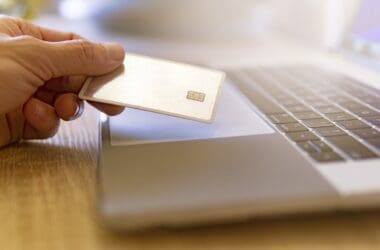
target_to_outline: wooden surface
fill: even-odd
[[[249,222],[172,231],[166,230],[129,234],[114,233],[106,229],[98,220],[96,209],[96,182],[95,176],[97,152],[97,115],[95,111],[87,108],[85,115],[79,120],[69,124],[65,123],[56,137],[48,141],[23,143],[11,146],[0,151],[0,249],[39,249],[68,249],[72,250],[123,249],[361,249],[380,249],[380,212],[347,213],[254,220]]]

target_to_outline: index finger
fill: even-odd
[[[43,27],[38,25],[21,20],[21,27],[23,26],[25,27],[21,30],[24,32],[24,35],[30,35],[42,40],[52,42],[59,42],[63,41],[79,39],[84,39],[80,36],[72,32],[65,32],[52,29]]]
[[[64,32],[48,28],[43,27],[24,20],[20,18],[10,17],[6,16],[2,16],[1,19],[2,21],[14,26],[19,30],[13,35],[27,35],[32,36],[38,39],[51,42],[57,42],[78,39],[82,39],[82,37],[72,32]]]
[[[54,42],[59,42],[63,41],[79,39],[83,39],[81,36],[75,33],[71,32],[64,32],[39,26],[33,24],[29,24],[35,27],[35,29],[39,30],[39,32],[41,37],[40,39],[45,41]]]

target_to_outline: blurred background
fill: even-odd
[[[270,37],[275,34],[295,39],[309,46],[317,46],[331,49],[341,44],[343,36],[351,26],[351,22],[360,7],[361,0],[190,0],[48,0],[0,0],[0,13],[31,19],[39,24],[65,30],[74,31],[91,39],[104,40],[114,40],[127,43],[122,37],[144,37],[144,39],[172,41],[184,41],[191,42],[193,46],[204,41],[214,41],[226,43],[237,43],[243,41],[250,41],[262,37]],[[138,38],[135,43],[141,42],[139,48],[133,46],[130,38],[128,43],[130,51],[139,52],[148,50]],[[379,0],[370,0],[375,3]],[[164,43],[169,46],[169,42]]]
[[[194,0],[190,1],[182,0],[0,0],[0,12],[7,14],[33,19],[46,15],[58,15],[66,19],[75,20],[91,20],[99,26],[109,30],[113,30],[129,34],[136,34],[155,37],[173,37],[187,39],[226,39],[256,36],[264,33],[279,32],[292,36],[314,44],[325,45],[334,45],[339,43],[342,35],[349,25],[351,19],[357,10],[360,0]]]

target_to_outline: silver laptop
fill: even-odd
[[[118,117],[102,119],[100,135],[99,186],[99,210],[105,222],[113,228],[133,230],[158,226],[173,227],[218,222],[244,220],[259,216],[366,208],[380,205],[380,71],[378,60],[380,56],[377,44],[380,40],[380,19],[368,14],[369,9],[378,14],[380,5],[377,1],[363,1],[362,9],[341,47],[332,53],[302,48],[296,44],[272,43],[265,47],[269,53],[263,52],[261,47],[243,56],[242,61],[251,62],[235,66],[219,63],[218,67],[226,71],[229,79],[224,88],[215,122],[211,125],[137,110],[129,109]]]

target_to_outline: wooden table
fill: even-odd
[[[166,230],[129,234],[116,233],[108,230],[98,221],[96,210],[96,180],[95,176],[97,153],[97,128],[98,124],[97,113],[88,107],[85,115],[77,121],[64,124],[57,136],[50,140],[42,142],[30,142],[13,145],[0,151],[0,249],[34,249],[43,250],[68,249],[72,250],[123,249],[361,249],[380,249],[380,212],[370,212],[290,217],[254,220],[249,222],[172,231]]]

